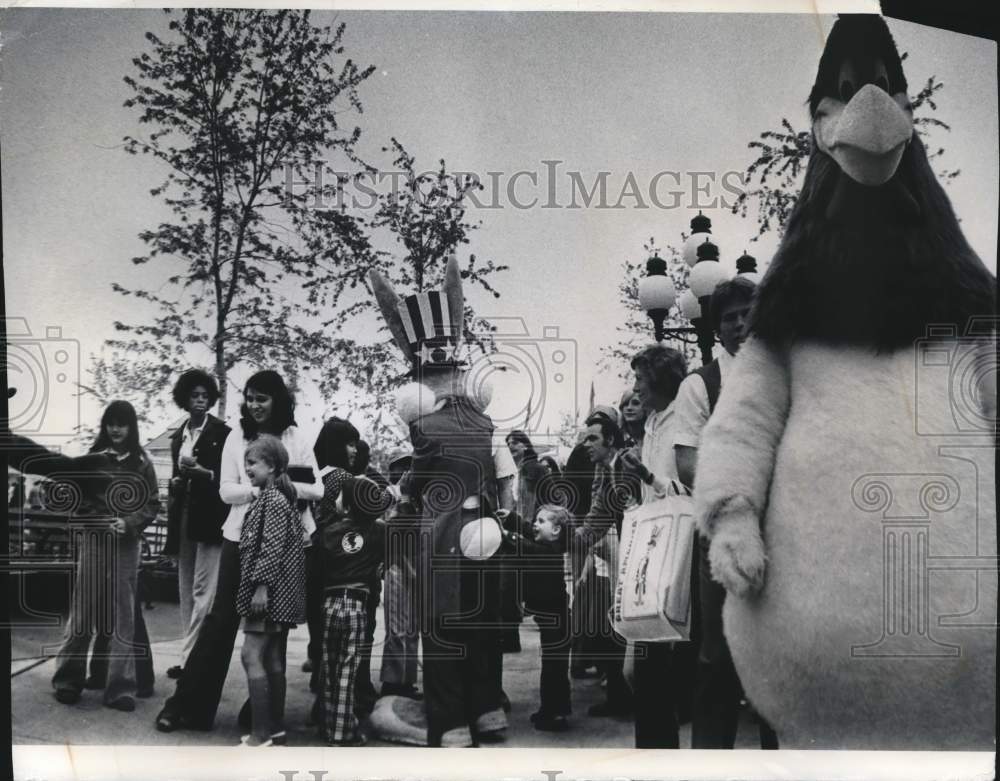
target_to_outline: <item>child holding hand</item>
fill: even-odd
[[[287,473],[289,455],[281,441],[272,435],[261,434],[246,446],[245,468],[256,495],[246,513],[240,535],[240,581],[237,596],[237,612],[243,617],[242,626],[245,635],[241,659],[247,674],[252,714],[252,732],[241,739],[241,744],[254,747],[283,744],[285,740],[284,717],[286,685],[285,656],[288,629],[305,621],[305,562],[302,521],[296,506],[296,491]]]
[[[544,731],[564,731],[570,727],[566,717],[571,713],[569,668],[572,634],[569,620],[568,597],[564,572],[564,554],[567,549],[567,527],[571,519],[569,512],[559,505],[545,504],[537,510],[532,526],[534,541],[514,533],[506,533],[508,544],[516,551],[518,568],[522,572],[526,609],[533,614],[540,631],[541,648],[540,707],[530,718],[536,729]]]

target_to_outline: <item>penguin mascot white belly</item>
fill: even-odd
[[[885,22],[879,16],[841,16],[831,30],[810,99],[814,146],[802,190],[780,246],[757,292],[744,343],[700,443],[695,496],[700,529],[711,538],[711,575],[728,589],[723,625],[735,665],[749,699],[777,731],[782,748],[919,749],[994,749],[995,741],[997,570],[995,487],[996,422],[995,279],[969,247],[915,132],[900,59]]]

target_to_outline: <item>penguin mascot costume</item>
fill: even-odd
[[[497,503],[492,447],[493,423],[483,410],[489,401],[489,386],[473,386],[458,356],[463,340],[464,305],[458,261],[452,256],[446,265],[444,291],[427,291],[401,298],[378,272],[371,273],[371,285],[384,318],[399,348],[412,364],[415,381],[397,392],[397,411],[410,428],[413,456],[410,477],[404,480],[406,494],[422,508],[417,572],[425,714],[414,713],[414,701],[399,696],[380,699],[371,720],[384,738],[415,743],[406,736],[422,728],[421,715],[426,718],[426,745],[437,747],[464,747],[501,738],[508,724],[501,702],[502,660],[499,631],[499,574],[494,556],[502,541],[500,525],[493,516]]]
[[[901,60],[884,19],[873,15],[841,16],[831,29],[809,100],[813,145],[804,184],[775,257],[758,289],[744,343],[702,439],[694,494],[699,527],[710,539],[711,575],[727,588],[723,627],[747,698],[777,731],[782,748],[994,750],[997,583],[995,483],[996,425],[996,281],[967,243],[915,131]]]

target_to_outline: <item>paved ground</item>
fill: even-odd
[[[240,736],[235,716],[246,695],[246,684],[237,649],[233,657],[214,732],[180,731],[166,734],[155,731],[154,718],[173,686],[164,671],[179,661],[178,605],[156,602],[153,609],[144,611],[152,642],[157,679],[154,698],[138,701],[135,713],[123,713],[102,707],[100,692],[87,692],[76,706],[63,706],[54,700],[50,683],[54,661],[38,656],[45,647],[59,644],[60,627],[53,623],[40,627],[38,618],[22,618],[29,625],[13,629],[11,683],[13,744],[111,744],[207,746],[236,745]],[[572,730],[558,734],[536,732],[529,722],[529,715],[537,708],[538,658],[538,630],[529,618],[521,627],[522,652],[505,656],[504,687],[513,704],[505,746],[540,748],[632,748],[633,733],[631,720],[587,717],[587,707],[603,699],[603,690],[595,679],[574,680]],[[287,717],[290,746],[320,745],[313,729],[304,726],[311,702],[307,674],[300,671],[306,655],[307,631],[304,626],[292,631],[288,644],[288,667],[289,671]],[[756,748],[756,728],[747,720],[743,720],[738,738],[738,748]],[[378,687],[381,626],[377,634],[372,666],[374,683]],[[683,727],[680,745],[690,745],[690,727]],[[391,745],[372,741],[369,746]]]

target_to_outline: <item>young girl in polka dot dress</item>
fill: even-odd
[[[289,455],[280,440],[270,435],[261,435],[246,446],[245,467],[252,486],[259,492],[248,509],[241,528],[240,547],[240,582],[237,597],[237,611],[243,618],[244,639],[242,661],[247,674],[253,721],[252,733],[241,738],[244,746],[267,746],[284,743],[284,715],[286,685],[285,662],[288,629],[305,621],[305,563],[302,522],[296,508],[296,491],[287,473]]]

